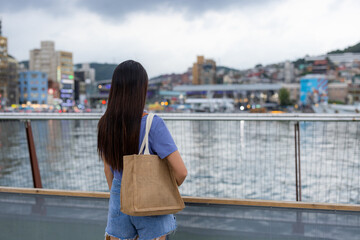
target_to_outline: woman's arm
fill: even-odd
[[[176,151],[167,156],[166,158],[169,162],[170,165],[172,169],[176,180],[179,187],[182,184],[185,179],[187,175],[187,170],[185,165],[182,159],[178,150],[176,150]]]
[[[104,171],[108,185],[109,189],[110,192],[111,189],[113,177],[113,174],[111,170],[109,165],[103,160],[104,166]]]

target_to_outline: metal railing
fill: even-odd
[[[164,119],[176,143],[188,169],[188,178],[180,189],[181,193],[188,196],[234,198],[279,200],[360,204],[360,115],[325,114],[157,114]],[[102,165],[96,153],[97,123],[102,114],[1,114],[0,119],[0,186],[33,187],[32,174],[25,125],[31,123],[36,156],[38,161],[43,188],[78,190],[106,191],[107,188]]]

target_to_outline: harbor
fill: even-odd
[[[202,0],[182,1],[157,0],[153,1],[34,1],[2,1],[0,9],[0,240],[84,239],[89,240],[268,240],[360,240],[360,33],[357,27],[360,5],[358,0],[334,1],[291,0],[271,1],[206,1]],[[142,151],[145,146],[145,156],[128,156]],[[164,192],[171,184],[173,196]],[[175,210],[170,198],[179,203]]]
[[[176,215],[179,225],[178,232],[169,239],[237,239],[241,237],[253,239],[273,238],[282,239],[315,239],[320,238],[339,239],[346,234],[351,240],[360,235],[360,178],[360,116],[356,114],[198,114],[158,114],[164,119],[178,146],[190,173],[187,180],[179,189],[187,205],[185,210]],[[78,223],[71,234],[80,234],[92,224],[96,236],[101,236],[106,218],[108,192],[102,164],[96,154],[96,126],[101,114],[97,113],[72,114],[68,113],[27,114],[7,113],[0,116],[1,157],[0,162],[1,171],[0,186],[2,211],[0,217],[5,220],[11,215],[12,223],[31,224],[33,218],[45,229],[63,229],[71,220]],[[47,230],[39,229],[29,235],[44,234]],[[35,159],[38,166],[37,171],[33,165]],[[220,222],[227,223],[226,228]]]

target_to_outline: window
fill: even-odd
[[[28,96],[27,92],[26,94],[25,92],[23,95],[24,98],[27,98]]]
[[[37,78],[38,76],[38,74],[36,73],[34,73],[32,74],[31,75],[32,78]]]
[[[46,76],[46,74],[44,72],[42,75],[42,78],[45,78]]]
[[[47,96],[45,94],[41,94],[41,97],[44,98]]]
[[[37,91],[39,89],[35,87],[33,87],[32,86],[31,91]]]
[[[42,91],[45,91],[45,88],[43,86]]]
[[[44,100],[40,103],[45,104],[45,101]]]
[[[43,85],[46,85],[46,81],[43,81]]]
[[[39,83],[39,81],[35,81],[35,84],[38,85]]]
[[[24,87],[24,91],[26,92],[27,91],[27,87]]]

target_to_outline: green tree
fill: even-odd
[[[279,97],[280,105],[283,106],[291,105],[290,96],[290,95],[289,91],[285,88],[281,88],[279,91]]]

